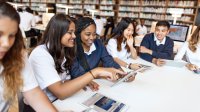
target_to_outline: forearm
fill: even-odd
[[[152,62],[153,57],[151,57],[153,56],[146,53],[141,53],[140,55],[140,59],[141,58],[149,62]]]
[[[38,86],[37,88],[35,88],[29,91],[23,93],[24,96],[29,105],[36,111],[39,112],[57,112],[56,108],[52,105],[48,98]]]
[[[130,50],[132,58],[135,59],[137,58],[137,53],[135,48],[134,47],[130,47]]]
[[[127,67],[127,66],[129,64],[124,61],[118,58],[114,58],[114,61],[120,65],[120,66]]]
[[[92,72],[92,74],[89,72],[86,73],[81,76],[76,78],[72,80],[66,81],[63,83],[60,81],[53,84],[48,87],[49,90],[57,97],[61,100],[63,100],[68,97],[69,97],[77,92],[83,88],[94,79],[95,76],[96,78],[97,77],[95,72],[94,70],[90,71]],[[91,75],[94,75],[94,77],[93,76]]]
[[[152,63],[156,64],[157,59],[155,58],[153,58],[152,61]]]
[[[163,52],[159,52],[153,51],[152,56],[157,58],[166,59],[172,59],[172,55],[174,53],[169,51]]]

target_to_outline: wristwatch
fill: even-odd
[[[128,67],[130,70],[131,68],[132,63],[130,63]]]
[[[126,68],[131,69],[131,63],[130,63],[126,65]]]

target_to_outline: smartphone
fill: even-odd
[[[200,68],[196,70],[192,70],[197,74],[200,74]]]

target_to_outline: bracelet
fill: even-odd
[[[95,78],[95,77],[91,70],[89,72],[92,76],[94,80]]]

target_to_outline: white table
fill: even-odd
[[[43,31],[47,28],[42,24],[36,24],[36,26],[32,27],[32,28],[42,31]]]
[[[128,104],[130,107],[127,112],[200,112],[200,76],[188,70],[184,67],[182,68],[170,67],[168,66],[158,67],[152,64],[141,59],[138,59],[132,62],[142,63],[153,66],[151,70],[141,73],[137,74],[135,81],[128,83],[122,83],[113,87],[109,87],[112,83],[108,81],[104,80],[96,80],[96,82],[100,84],[100,89],[98,92],[122,102]],[[66,110],[72,110],[76,112],[80,112],[82,110],[86,108],[80,104],[87,99],[95,93],[90,90],[84,91],[82,90],[77,93],[69,98],[62,101],[58,100],[53,103],[59,111]]]

